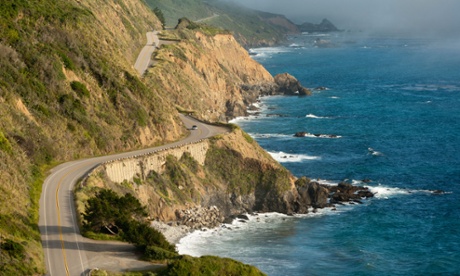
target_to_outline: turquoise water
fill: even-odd
[[[253,216],[248,223],[236,223],[226,228],[196,233],[183,239],[179,246],[179,252],[198,256],[209,254],[230,257],[255,265],[270,275],[405,275],[460,274],[460,156],[460,46],[454,41],[389,37],[352,37],[348,33],[318,36],[305,35],[292,38],[290,46],[273,48],[254,49],[255,59],[261,63],[273,74],[288,72],[298,78],[304,86],[313,88],[324,85],[328,90],[314,91],[311,97],[269,97],[260,99],[260,113],[234,121],[251,135],[270,153],[297,176],[305,175],[329,183],[345,180],[362,186],[361,179],[373,180],[367,184],[377,194],[375,198],[368,200],[362,205],[340,206],[336,212],[329,210],[300,217],[288,217],[277,214]],[[332,138],[323,138],[312,135],[296,139],[293,134],[300,131],[316,134],[336,135]],[[318,38],[331,41],[332,48],[316,48],[314,42]],[[444,194],[435,194],[432,190],[444,190]]]

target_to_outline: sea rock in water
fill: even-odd
[[[329,195],[329,191],[323,186],[316,182],[310,182],[307,178],[303,177],[298,179],[295,184],[300,197],[300,204],[304,206],[311,206],[315,208],[322,208],[326,207]]]
[[[335,186],[328,186],[331,194],[330,197],[330,202],[332,203],[351,202],[355,202],[359,203],[360,199],[365,198],[370,198],[375,195],[366,187],[358,186],[354,186],[348,183],[342,182]]]
[[[279,91],[286,95],[299,95],[303,96],[312,94],[310,90],[302,86],[298,80],[294,77],[291,75],[287,73],[281,73],[283,74],[279,74],[274,77],[275,82],[278,86]]]
[[[305,137],[307,134],[307,132],[296,132],[294,135],[294,137]]]

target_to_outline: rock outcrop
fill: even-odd
[[[303,87],[297,79],[291,75],[287,73],[282,73],[284,74],[279,74],[275,76],[275,83],[277,84],[279,91],[280,92],[286,95],[298,95],[303,96],[310,95],[311,91],[307,88]]]
[[[331,193],[331,197],[330,201],[333,205],[334,203],[351,202],[356,202],[361,203],[362,198],[370,198],[374,196],[374,195],[368,188],[360,186],[354,186],[348,183],[342,182],[335,186],[327,186]]]
[[[327,19],[323,19],[321,23],[317,24],[310,23],[306,22],[300,25],[299,26],[299,30],[302,32],[332,32],[339,31],[339,29],[331,22]]]

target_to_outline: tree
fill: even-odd
[[[113,190],[103,189],[97,193],[95,197],[90,198],[86,204],[86,211],[83,215],[84,220],[83,227],[88,230],[96,232],[102,232],[105,230],[112,234],[117,235],[120,229],[119,225],[121,222],[133,220],[141,220],[147,216],[145,209],[135,197],[130,194],[127,194],[121,197],[117,195]]]
[[[162,25],[162,26],[164,30],[165,24],[165,18],[163,13],[162,10],[157,7],[156,6],[153,10],[153,11],[157,17],[160,21]]]
[[[147,213],[145,209],[137,199],[129,193],[123,196],[118,196],[114,191],[106,189],[102,189],[93,197],[88,200],[85,206],[85,213],[82,215],[84,219],[83,226],[85,230],[97,233],[105,232],[114,235],[119,235],[122,239],[135,245],[145,253],[147,249],[151,251],[156,247],[163,249],[171,253],[176,253],[175,246],[168,242],[162,233],[151,227],[146,221]],[[167,256],[172,254],[161,254]]]

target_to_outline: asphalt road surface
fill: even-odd
[[[154,32],[147,32],[146,37],[147,35],[147,43],[143,48],[140,53],[135,63],[134,67],[139,73],[142,76],[148,68],[149,65],[151,61],[151,56],[160,44],[160,41],[158,37],[158,32],[156,31],[152,31]]]
[[[83,275],[91,269],[96,267],[114,271],[118,271],[126,269],[150,269],[156,265],[138,261],[129,252],[133,248],[125,243],[94,241],[81,236],[77,222],[74,202],[73,189],[76,182],[101,163],[111,160],[145,154],[155,150],[163,149],[197,141],[222,133],[229,131],[225,128],[205,124],[187,116],[180,115],[183,122],[190,131],[190,135],[181,141],[158,147],[107,156],[84,159],[62,164],[54,168],[44,182],[40,202],[40,214],[39,225],[47,270],[47,275]],[[197,129],[191,130],[195,124]]]

